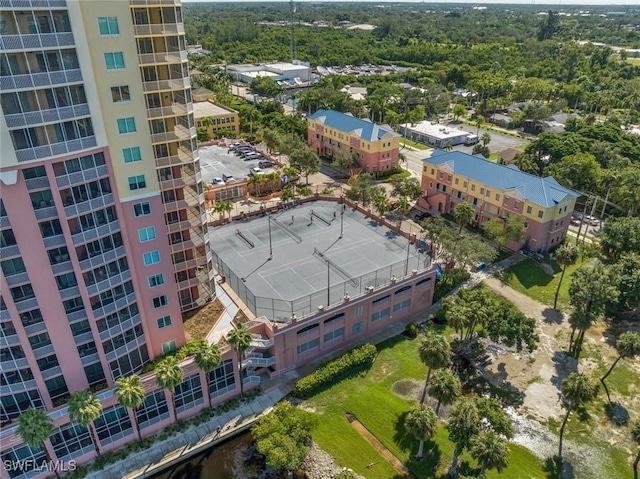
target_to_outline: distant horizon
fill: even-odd
[[[418,3],[426,5],[459,4],[457,5],[498,5],[502,6],[511,5],[528,5],[534,7],[541,7],[548,6],[561,7],[565,6],[576,7],[611,7],[613,10],[616,7],[633,7],[640,8],[637,0],[617,0],[613,4],[604,0],[554,0],[556,1],[544,0],[540,1],[534,0],[446,0],[434,1],[412,0],[295,0],[295,3],[341,3],[345,4],[350,3],[371,3],[376,4],[389,3],[393,4],[412,3]],[[221,0],[182,0],[183,3],[282,3],[289,2],[289,0]]]

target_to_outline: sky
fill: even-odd
[[[547,5],[554,5],[558,6],[569,5],[573,6],[582,5],[586,6],[590,5],[605,6],[609,6],[613,12],[615,6],[639,6],[639,0],[615,0],[611,1],[607,0],[442,0],[434,2],[418,0],[406,0],[402,1],[394,0],[319,0],[318,3],[330,2],[347,3],[353,3],[363,1],[369,3],[409,3],[440,4],[451,3],[475,5],[476,4],[502,4],[524,4]],[[206,3],[224,3],[220,0],[181,0],[185,3],[199,2]],[[265,3],[265,0],[236,0],[232,3],[251,3],[260,2]],[[296,0],[296,3],[310,3],[310,0]],[[274,1],[290,1],[288,0],[266,0],[267,2]]]

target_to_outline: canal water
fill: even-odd
[[[153,477],[155,479],[254,479],[259,477],[251,467],[243,465],[243,451],[251,444],[252,440],[250,433],[246,432],[212,448],[196,456]]]

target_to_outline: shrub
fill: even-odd
[[[441,299],[454,289],[458,285],[469,279],[470,275],[467,271],[461,268],[453,268],[446,271],[442,278],[436,283],[433,301],[434,304]]]
[[[418,334],[418,326],[414,323],[413,322],[406,325],[405,331],[406,335],[410,337],[411,338],[416,338]]]
[[[152,372],[158,364],[159,362],[168,357],[175,357],[179,362],[190,356],[195,355],[205,341],[203,340],[193,340],[188,342],[180,348],[170,351],[167,353],[157,357],[152,361],[144,365],[142,372],[145,373]]]
[[[299,380],[292,391],[292,396],[300,398],[306,398],[314,392],[332,382],[342,378],[355,371],[365,367],[370,366],[373,362],[377,353],[376,347],[371,344],[365,344],[347,352],[342,356],[326,363],[322,365],[311,374]]]

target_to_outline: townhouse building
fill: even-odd
[[[515,165],[503,165],[492,162],[479,155],[471,155],[457,151],[447,152],[437,149],[430,157],[423,159],[422,188],[426,195],[419,201],[421,206],[444,213],[452,212],[459,203],[466,202],[472,205],[475,211],[474,223],[480,225],[489,218],[505,219],[510,215],[519,215],[526,219],[526,228],[525,237],[522,243],[509,245],[513,250],[525,246],[533,251],[544,252],[555,248],[566,236],[570,220],[570,216],[574,208],[578,193],[562,186],[552,177],[540,177],[520,171]]]
[[[378,125],[366,119],[355,118],[354,116],[332,110],[319,110],[308,117],[308,143],[319,155],[332,157],[338,149],[348,150],[353,154],[355,162],[359,165],[363,172],[373,173],[387,171],[398,165],[399,159],[399,141],[400,135],[387,125]]]

